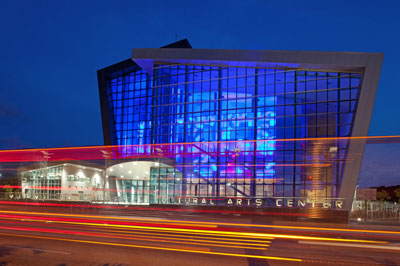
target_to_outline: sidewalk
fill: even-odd
[[[400,221],[396,219],[389,220],[380,220],[366,223],[365,225],[363,222],[356,223],[358,222],[351,222],[348,224],[318,222],[304,221],[305,222],[297,221],[282,221],[278,220],[271,222],[264,223],[267,224],[282,226],[304,227],[327,228],[334,228],[368,230],[391,231],[400,232]],[[252,222],[259,223],[259,222],[252,221]]]
[[[369,221],[365,224],[361,222],[359,223],[350,223],[348,227],[356,229],[377,230],[396,231],[400,231],[400,220],[398,219],[378,219],[380,220],[375,220]]]

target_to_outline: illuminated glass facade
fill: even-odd
[[[31,171],[25,171],[21,173],[22,185],[28,187],[32,187],[35,189],[27,189],[25,194],[26,198],[32,198],[45,199],[59,199],[61,194],[61,189],[60,191],[62,176],[63,166],[57,166],[53,167],[36,169]]]
[[[130,145],[179,143],[190,143],[190,146],[178,145],[170,146],[171,152],[164,149],[164,153],[174,154],[172,167],[155,167],[151,169],[150,190],[150,203],[176,203],[181,201],[180,197],[224,198],[228,197],[243,198],[276,198],[280,197],[303,198],[334,198],[338,196],[349,141],[308,141],[309,138],[350,137],[359,97],[362,73],[352,71],[313,71],[301,69],[174,64],[155,64],[151,75],[137,66],[129,70],[116,72],[106,81],[106,96],[112,144],[125,145],[128,155]]]

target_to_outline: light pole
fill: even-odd
[[[103,204],[105,204],[105,192],[106,188],[107,174],[107,163],[109,158],[111,158],[111,152],[110,152],[103,150],[99,150],[102,152],[105,162],[105,166],[103,174]]]
[[[44,167],[44,178],[45,182],[44,183],[47,188],[46,190],[46,194],[50,193],[49,192],[49,188],[48,171],[48,160],[50,157],[50,153],[46,151],[41,151],[41,152],[43,155],[44,163],[43,161]],[[43,189],[41,189],[41,197],[43,197]],[[41,181],[41,188],[43,183]]]
[[[237,178],[238,180],[238,159],[240,151],[241,150],[237,147],[236,146],[234,150],[235,154],[235,166],[234,170],[235,172],[234,176],[235,176],[234,182],[235,188],[234,196],[237,197],[238,195],[237,196],[238,183]]]

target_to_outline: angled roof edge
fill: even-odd
[[[162,47],[161,48],[157,48],[162,50],[168,47],[168,50],[172,49],[176,50],[180,50],[185,49],[185,50],[189,48],[191,51],[192,46],[191,45],[187,39],[183,39],[183,40],[178,41]],[[155,60],[150,60],[145,59],[137,61],[132,60],[132,62],[133,62],[146,72],[147,74],[151,76],[153,75],[154,61]]]
[[[161,47],[162,48],[192,48],[192,46],[189,41],[186,38],[175,42]]]
[[[371,64],[375,64],[383,61],[383,53],[339,52],[297,51],[248,50],[229,50],[207,49],[175,49],[173,48],[166,50],[158,48],[138,48],[132,50],[132,60],[139,65],[150,65],[159,63],[172,64],[181,64],[206,65],[264,67],[273,68],[306,69],[321,70],[362,72],[364,68]]]
[[[131,58],[124,60],[104,68],[98,70],[97,72],[100,74],[105,75],[109,75],[115,72],[121,71],[121,74],[124,74],[126,72],[130,72],[134,70],[139,70],[138,65],[141,67],[141,65],[135,63]],[[163,46],[162,47],[157,49],[166,49],[164,48],[173,49],[184,49],[182,48],[189,49],[193,48],[189,41],[185,38],[185,39],[180,40],[170,44]],[[146,70],[145,68],[142,69]]]
[[[102,118],[103,136],[105,145],[110,145],[114,144],[114,140],[115,134],[113,127],[112,116],[109,112],[106,90],[107,90],[107,80],[116,76],[123,75],[130,72],[140,70],[140,66],[136,64],[130,58],[107,67],[101,69],[97,71],[98,85],[99,91],[100,105]],[[174,43],[172,43],[162,47],[161,49],[192,48],[191,45],[187,39],[183,39]],[[154,66],[150,65],[151,69]]]

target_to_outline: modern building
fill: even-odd
[[[99,201],[103,199],[105,186],[104,182],[104,170],[97,167],[91,167],[81,164],[69,163],[65,163],[52,165],[48,165],[43,163],[39,165],[33,165],[26,167],[20,169],[21,185],[22,190],[21,195],[23,199],[42,200],[86,201]]]
[[[87,162],[80,161],[80,162],[59,163],[48,165],[48,161],[19,168],[19,174],[21,182],[21,192],[9,194],[13,197],[25,199],[40,200],[84,201],[85,202],[137,204],[149,205],[150,199],[154,202],[153,195],[149,191],[151,176],[150,174],[152,167],[165,168],[169,167],[167,164],[150,161],[139,161],[121,162],[116,166],[111,166],[106,170],[100,165],[93,165],[89,166]],[[176,177],[179,180],[180,173],[176,173]]]
[[[382,63],[383,55],[374,53],[235,50],[193,49],[186,39],[158,49],[134,49],[130,58],[98,71],[98,78],[105,145],[119,145],[132,169],[123,174],[113,174],[109,169],[118,169],[118,164],[113,163],[107,170],[110,186],[120,191],[117,196],[134,204],[248,205],[255,206],[292,207],[314,207],[350,209],[366,142],[355,137],[367,135]],[[144,161],[150,164],[138,179],[132,164]],[[148,196],[133,198],[134,191],[148,191]],[[145,155],[158,153],[158,159],[147,160]],[[120,189],[116,180],[122,180]]]

